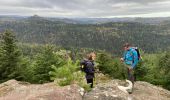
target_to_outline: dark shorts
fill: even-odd
[[[87,81],[87,83],[93,83],[93,79],[86,79]]]

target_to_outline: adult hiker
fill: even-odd
[[[90,87],[93,88],[93,80],[95,76],[94,75],[95,71],[94,66],[94,61],[96,57],[96,54],[93,52],[87,55],[87,59],[83,60],[80,64],[81,66],[81,70],[85,72],[86,73],[85,77],[86,77],[87,84],[90,84]]]
[[[123,46],[124,49],[124,53],[123,58],[120,59],[121,61],[125,63],[125,65],[127,68],[126,67],[127,70],[128,80],[130,80],[134,86],[134,83],[135,79],[134,72],[136,67],[139,59],[138,57],[138,53],[135,48],[131,47],[132,46],[128,43],[125,43]],[[129,93],[133,93],[132,92],[133,87],[132,89],[128,90]]]

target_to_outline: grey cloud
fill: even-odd
[[[152,3],[161,2],[170,1],[168,0],[104,0],[107,1],[109,3],[133,3],[144,4],[148,4]]]
[[[111,6],[109,5],[113,5],[119,3],[137,3],[141,4],[139,3],[145,4],[158,2],[169,1],[167,0],[17,0],[21,2],[19,2],[15,3],[14,1],[12,5],[15,6],[29,7],[40,8],[50,8],[59,7],[63,9],[67,9],[71,10],[71,9],[75,10],[78,9],[76,10],[83,9],[81,10],[86,9],[103,9],[104,7],[106,8]]]
[[[164,11],[170,12],[170,8],[168,4],[161,4],[161,2],[170,1],[168,0],[15,0],[18,2],[12,2],[8,3],[4,1],[3,0],[0,4],[0,14],[8,13],[19,13],[30,14],[39,13],[43,15],[47,15],[47,13],[50,13],[57,16],[61,13],[62,15],[67,14],[65,15],[70,14],[70,16],[85,17],[93,17],[112,16],[127,15],[140,14],[144,14],[160,12],[166,12]],[[9,1],[11,0],[6,0]]]
[[[91,7],[90,8],[97,6],[100,7],[101,5],[106,6],[111,4],[122,3],[138,3],[145,4],[158,2],[169,1],[167,0],[18,0],[19,2],[20,3],[16,2],[12,2],[14,3],[10,6],[17,6],[28,7],[43,8],[52,8],[56,6],[59,7],[67,9],[83,9]]]

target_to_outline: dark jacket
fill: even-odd
[[[82,67],[83,64],[84,66],[84,71],[86,74],[86,79],[93,79],[94,77],[94,71],[95,73],[94,65],[94,61],[90,60],[85,60],[80,63]]]

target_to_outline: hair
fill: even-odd
[[[96,55],[95,52],[92,52],[88,54],[87,57],[88,60],[93,60],[92,57]]]
[[[125,47],[129,47],[132,46],[128,43],[126,43],[122,46]]]

